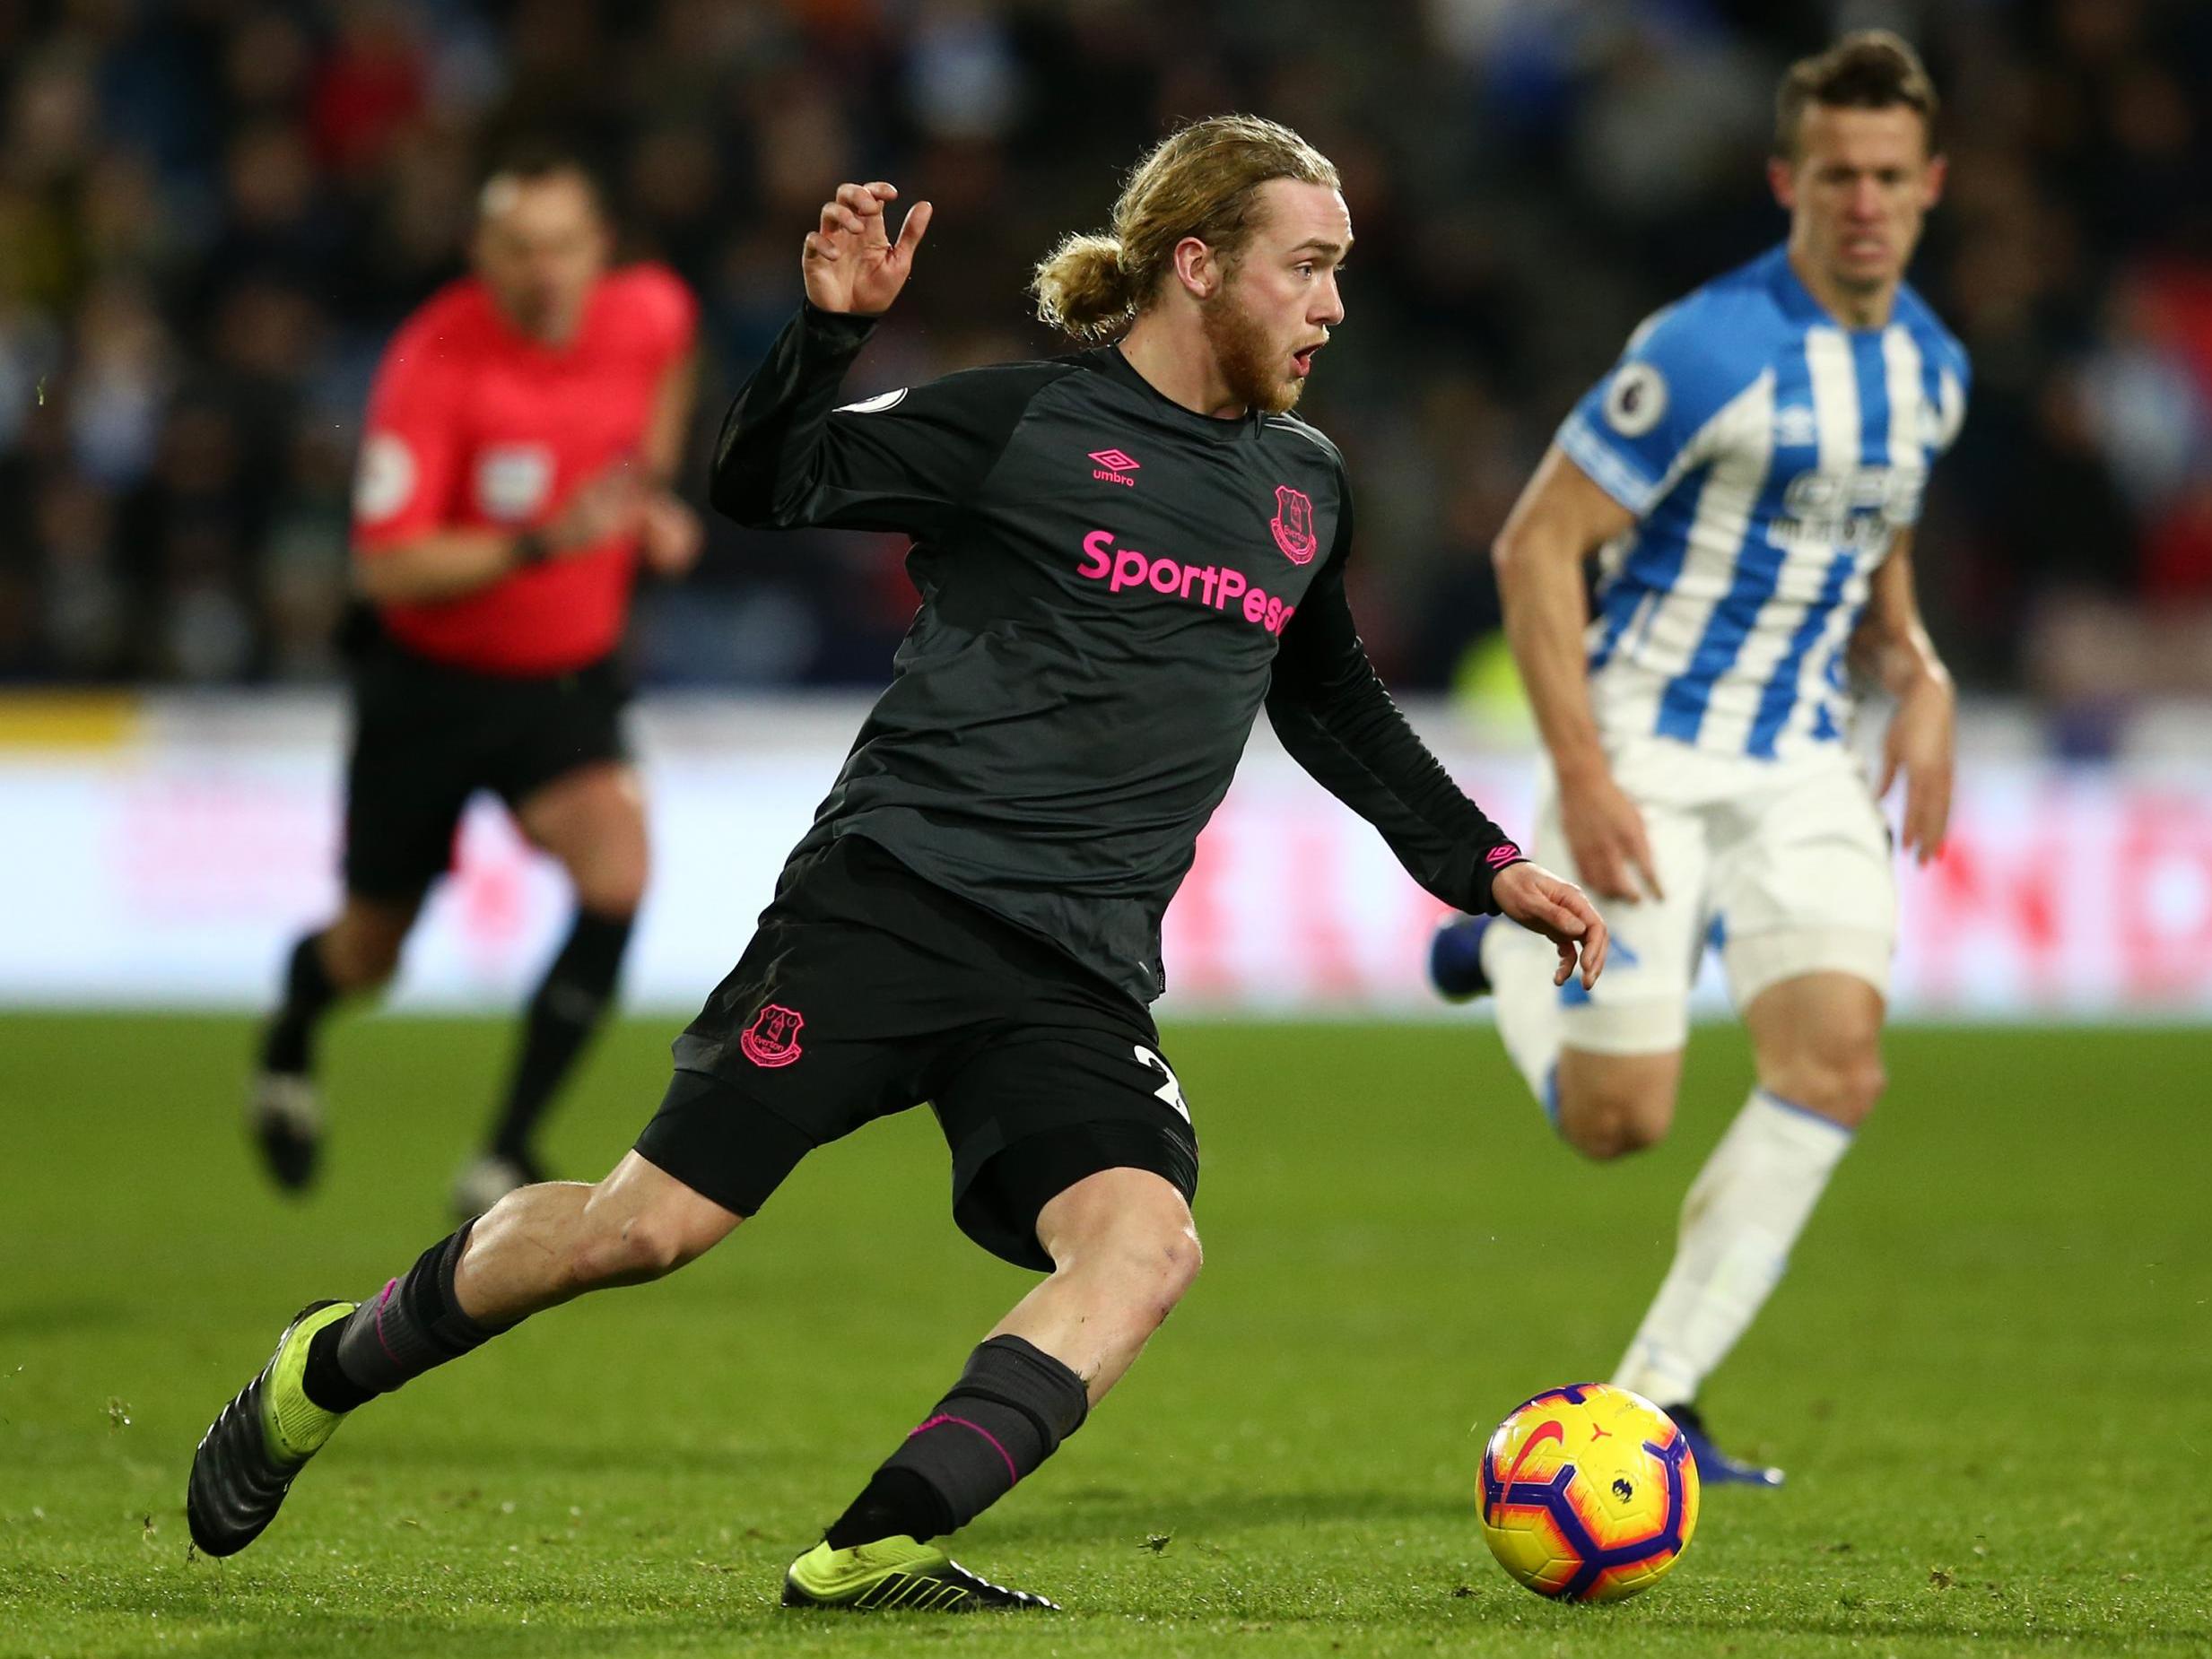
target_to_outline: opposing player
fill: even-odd
[[[599,1185],[527,1187],[433,1247],[370,1304],[318,1304],[288,1328],[268,1368],[219,1416],[196,1457],[187,1507],[200,1548],[225,1554],[252,1541],[343,1412],[580,1291],[663,1275],[723,1239],[813,1148],[927,1099],[953,1151],[957,1223],[994,1255],[1049,1275],[976,1347],[961,1376],[785,1578],[787,1603],[870,1609],[1043,1605],[961,1570],[936,1544],[1037,1470],[1119,1378],[1196,1274],[1197,1149],[1189,1108],[1145,1004],[1161,992],[1160,922],[1264,704],[1290,752],[1379,829],[1417,879],[1455,905],[1513,916],[1551,939],[1560,978],[1598,983],[1605,927],[1577,890],[1528,864],[1422,747],[1370,668],[1344,596],[1353,509],[1335,447],[1288,412],[1342,311],[1337,273],[1352,235],[1334,168],[1288,129],[1235,116],[1201,122],[1165,140],[1136,170],[1115,211],[1115,236],[1071,238],[1037,273],[1041,314],[1078,336],[1113,341],[1061,360],[986,368],[834,409],[846,370],[907,280],[932,211],[919,204],[888,239],[889,184],[840,186],[804,246],[805,305],[728,412],[713,472],[715,505],[753,525],[831,525],[908,533],[923,604],[883,694],[738,963],[675,1046],[675,1078],[633,1151]]]
[[[1791,216],[1788,243],[1658,314],[1567,420],[1505,525],[1495,549],[1508,630],[1550,760],[1536,846],[1614,900],[1615,965],[1600,987],[1554,986],[1512,931],[1460,920],[1438,933],[1431,970],[1448,995],[1494,989],[1501,1035],[1563,1138],[1593,1158],[1610,1159],[1659,1142],[1674,1112],[1693,975],[1708,938],[1717,943],[1755,1054],[1757,1086],[1688,1193],[1674,1264],[1614,1378],[1670,1409],[1692,1436],[1703,1478],[1777,1483],[1781,1474],[1724,1455],[1706,1435],[1694,1400],[1769,1295],[1833,1170],[1885,1086],[1878,1050],[1894,925],[1890,846],[1877,800],[1902,772],[1905,846],[1925,862],[1943,839],[1952,784],[1954,691],[1917,612],[1912,532],[1929,469],[1960,428],[1969,371],[1964,352],[1902,278],[1945,176],[1933,140],[1937,95],[1908,46],[1872,30],[1793,66],[1780,89],[1772,190]],[[1844,659],[1854,643],[1897,700],[1881,784],[1873,789],[1846,745],[1853,715]],[[1597,616],[1585,606],[1582,563],[1602,549]]]
[[[368,408],[352,536],[357,590],[374,605],[377,625],[357,666],[345,818],[344,901],[335,918],[296,942],[280,1005],[265,1029],[248,1121],[274,1180],[297,1190],[315,1177],[324,1116],[313,1080],[317,1029],[340,999],[387,983],[431,884],[446,868],[465,803],[479,789],[499,795],[528,840],[561,863],[577,895],[574,922],[528,1005],[518,1051],[480,1155],[459,1173],[452,1202],[466,1217],[540,1175],[532,1136],[608,1003],[649,873],[642,795],[619,726],[625,691],[614,661],[639,563],[668,577],[689,569],[701,543],[697,517],[667,490],[690,416],[695,304],[675,274],[654,265],[609,270],[609,231],[591,180],[575,163],[548,156],[498,171],[483,188],[471,276],[438,293],[402,326],[384,355]]]

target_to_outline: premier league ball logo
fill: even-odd
[[[800,1058],[803,1051],[797,1038],[806,1019],[798,1012],[772,1003],[763,1007],[749,1028],[742,1033],[739,1041],[742,1053],[756,1065],[772,1069],[788,1065]]]

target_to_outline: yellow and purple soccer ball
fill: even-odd
[[[1629,1390],[1597,1383],[1552,1389],[1526,1402],[1503,1419],[1486,1444],[1481,1465],[1481,1524],[1485,1542],[1508,1575],[1538,1594],[1561,1600],[1600,1603],[1622,1599],[1648,1589],[1668,1573],[1693,1535],[1699,1510],[1699,1479],[1694,1455],[1679,1428],[1660,1408]]]

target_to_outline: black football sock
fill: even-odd
[[[530,1155],[531,1138],[566,1075],[600,1022],[612,996],[634,920],[631,916],[607,916],[579,908],[569,935],[528,1005],[521,1046],[501,1113],[492,1126],[491,1150],[528,1168],[536,1168]]]
[[[828,1530],[824,1541],[833,1549],[849,1549],[901,1534],[923,1541],[954,1530],[952,1512],[948,1505],[919,1474],[910,1469],[885,1466],[878,1469],[858,1498]]]
[[[959,1381],[881,1467],[859,1497],[828,1531],[825,1542],[838,1550],[902,1533],[922,1540],[963,1527],[1043,1463],[1085,1420],[1088,1400],[1083,1381],[1066,1365],[1015,1335],[989,1338],[974,1351]]]
[[[265,1071],[298,1074],[308,1073],[312,1067],[316,1027],[342,995],[322,960],[320,931],[304,935],[296,943],[287,965],[283,1000],[265,1033],[260,1059]]]
[[[325,1410],[338,1412],[349,1411],[374,1397],[376,1391],[356,1384],[345,1373],[338,1359],[340,1341],[347,1322],[341,1320],[322,1327],[311,1339],[301,1379],[303,1390],[310,1402]]]
[[[311,1400],[327,1410],[347,1410],[377,1394],[389,1392],[433,1368],[466,1354],[518,1322],[487,1325],[463,1313],[454,1294],[454,1275],[474,1225],[473,1221],[426,1250],[405,1276],[388,1282],[380,1294],[361,1304],[352,1316],[321,1330],[311,1341],[303,1384]]]

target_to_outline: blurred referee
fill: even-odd
[[[452,1201],[465,1217],[540,1177],[532,1134],[606,1008],[649,874],[641,790],[620,728],[625,690],[614,662],[638,565],[674,577],[692,566],[701,543],[698,518],[665,487],[679,461],[693,393],[694,300],[671,271],[648,264],[610,270],[611,229],[589,174],[571,158],[546,153],[501,169],[483,186],[472,250],[473,274],[435,294],[397,332],[380,363],[367,410],[352,536],[355,585],[375,618],[356,669],[341,912],[292,948],[281,1002],[266,1029],[248,1104],[249,1125],[274,1181],[297,1191],[315,1178],[324,1117],[313,1081],[316,1030],[339,1000],[388,982],[431,883],[447,869],[464,805],[478,789],[499,795],[529,841],[562,863],[577,892],[575,922],[529,1003],[513,1069],[479,1155],[460,1170]]]

